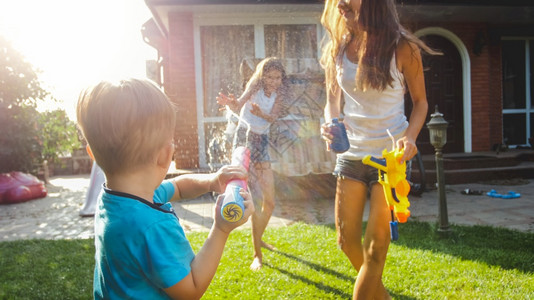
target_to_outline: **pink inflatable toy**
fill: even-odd
[[[0,204],[18,203],[28,201],[34,199],[46,197],[47,193],[44,183],[32,175],[20,172],[12,172],[8,173],[4,173],[0,174]]]

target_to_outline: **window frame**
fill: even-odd
[[[205,128],[215,123],[222,123],[227,121],[226,117],[222,116],[214,117],[204,117],[204,97],[202,71],[202,61],[200,28],[202,26],[246,25],[254,25],[255,58],[265,58],[264,33],[264,25],[295,25],[310,24],[316,26],[317,38],[317,58],[321,57],[321,42],[325,34],[325,32],[320,22],[320,14],[313,12],[292,12],[290,13],[279,13],[275,15],[266,13],[230,14],[195,14],[193,21],[194,39],[196,95],[199,161],[200,169],[208,168],[208,163],[206,159],[207,153],[207,149],[205,133]]]
[[[501,41],[525,41],[525,58],[525,100],[525,108],[505,109],[503,104],[502,115],[503,113],[503,123],[502,127],[503,135],[503,139],[505,138],[504,133],[504,115],[511,114],[521,114],[525,116],[526,124],[525,123],[526,128],[525,129],[526,135],[524,138],[525,143],[521,144],[517,144],[507,145],[512,147],[525,146],[528,144],[528,138],[532,136],[533,132],[530,131],[531,125],[534,120],[531,119],[531,115],[534,115],[534,105],[532,105],[531,83],[531,74],[534,70],[530,70],[530,62],[534,57],[530,57],[530,48],[534,46],[534,37],[502,37]],[[501,78],[502,84],[502,93],[504,98],[504,77]],[[503,43],[501,43],[501,47],[503,47]]]

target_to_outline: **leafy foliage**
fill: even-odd
[[[37,102],[48,98],[52,99],[47,91],[43,89],[38,78],[38,71],[17,51],[4,39],[0,36],[0,127],[1,131],[0,140],[0,173],[15,171],[32,172],[37,164],[46,159],[53,161],[57,158],[58,153],[64,152],[80,146],[75,126],[67,117],[64,111],[60,110],[39,114],[36,109]]]
[[[54,162],[60,153],[70,152],[74,149],[79,148],[81,145],[78,135],[76,124],[70,120],[64,110],[57,110],[53,111],[40,113],[39,121],[41,129],[40,134],[42,142],[42,157],[50,162]]]
[[[14,106],[23,107],[34,107],[37,101],[45,98],[49,93],[41,87],[41,83],[38,79],[38,71],[16,50],[0,35],[0,105],[10,108]]]
[[[23,106],[14,105],[8,106],[0,104],[0,127],[2,132],[0,136],[0,173],[14,171],[32,172],[33,167],[40,159],[42,146],[38,137],[38,124],[37,122],[39,115],[35,108],[30,106]]]
[[[38,113],[35,109],[37,101],[46,97],[48,93],[42,88],[36,72],[31,64],[26,61],[23,56],[14,49],[4,38],[0,37],[0,127],[2,131],[0,138],[0,172],[7,172],[15,170],[28,172],[32,170],[34,163],[40,159],[41,145],[38,135]]]

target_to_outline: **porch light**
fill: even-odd
[[[432,145],[436,148],[436,151],[441,150],[447,141],[447,132],[448,122],[443,118],[443,114],[438,111],[438,107],[436,104],[435,108],[435,112],[431,116],[431,120],[426,124],[429,130],[430,136],[430,141]]]
[[[431,114],[431,120],[426,124],[429,130],[431,144],[435,147],[436,173],[437,184],[439,195],[439,226],[438,231],[447,233],[450,232],[448,217],[444,174],[442,149],[447,141],[447,132],[448,122],[444,119],[442,114],[438,111],[438,107],[436,104],[434,114]]]

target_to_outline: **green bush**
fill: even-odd
[[[43,89],[38,79],[37,72],[29,62],[4,39],[0,36],[0,127],[2,131],[0,138],[0,172],[19,171],[31,171],[35,162],[41,158],[41,143],[38,137],[38,113],[35,108],[36,102],[48,96],[48,92]]]
[[[41,83],[38,78],[38,71],[17,51],[4,39],[0,36],[0,126],[2,134],[0,136],[0,173],[14,171],[33,172],[38,164],[45,159],[53,161],[63,152],[69,152],[80,146],[80,144],[74,123],[68,119],[64,111],[60,110],[39,114],[36,109],[36,102],[46,100],[55,101],[46,90],[41,87]]]
[[[70,120],[64,110],[54,110],[56,111],[42,112],[39,117],[40,129],[40,136],[42,143],[42,158],[46,160],[50,163],[56,162],[59,155],[63,153],[70,153],[75,149],[80,148],[81,145],[76,125],[73,121]]]
[[[0,128],[2,128],[2,133],[0,136],[0,173],[15,171],[31,172],[34,168],[34,165],[41,160],[42,145],[39,139],[38,126],[38,121],[39,115],[35,108],[28,106],[21,106],[13,105],[9,107],[0,104]]]

